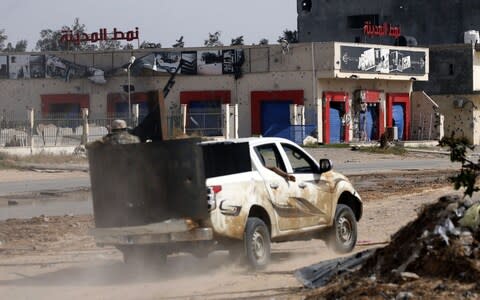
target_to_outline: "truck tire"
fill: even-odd
[[[265,267],[269,263],[270,259],[270,236],[268,228],[262,220],[258,218],[251,217],[247,219],[246,229],[245,230],[244,237],[245,255],[248,263],[252,268],[257,269],[261,269]]]
[[[352,210],[349,206],[342,204],[338,204],[336,209],[334,222],[332,227],[328,231],[326,239],[327,246],[333,250],[338,253],[347,253],[352,251],[357,241],[357,226],[355,216]]]

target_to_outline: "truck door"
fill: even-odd
[[[295,185],[297,185],[295,199],[299,206],[302,206],[306,217],[303,226],[311,225],[325,224],[329,221],[327,216],[331,213],[333,192],[333,182],[327,178],[328,174],[319,174],[317,164],[302,150],[290,144],[282,143],[281,147],[284,152],[287,159],[286,165],[288,172],[296,178]]]
[[[298,185],[295,181],[288,179],[287,167],[276,144],[272,143],[256,147],[255,150],[261,161],[263,166],[261,172],[271,199],[272,205],[277,218],[279,228],[281,231],[297,229],[318,224],[318,214],[317,209],[310,204],[307,200],[304,200]]]

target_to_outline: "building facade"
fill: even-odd
[[[388,0],[378,1],[364,0],[352,1],[340,0],[336,1],[324,0],[297,0],[298,22],[298,32],[300,42],[321,42],[325,41],[356,42],[382,44],[388,44],[392,45],[396,42],[407,44],[429,45],[463,43],[465,31],[480,29],[480,2],[473,0],[444,0],[440,1],[414,0]],[[367,23],[372,26],[365,27]]]
[[[82,108],[88,108],[90,117],[124,114],[128,111],[128,86],[130,82],[130,104],[139,104],[143,115],[155,101],[170,77],[168,71],[172,72],[182,63],[174,85],[165,101],[169,115],[184,114],[185,129],[211,136],[225,135],[226,127],[230,128],[228,137],[245,137],[254,135],[281,136],[296,126],[322,143],[338,143],[354,141],[375,141],[384,133],[387,127],[398,126],[400,140],[409,140],[411,135],[410,121],[412,117],[411,94],[413,81],[428,81],[428,49],[328,42],[330,43],[303,43],[283,47],[279,45],[239,47],[165,49],[83,53],[47,53],[7,54],[0,56],[0,109],[2,120],[25,115],[25,108],[32,108],[37,116],[46,116],[53,113],[78,114]],[[238,121],[226,125],[225,106]],[[128,64],[133,56],[137,58],[133,64]]]
[[[456,44],[454,45],[438,45],[430,47],[431,76],[429,81],[416,83],[415,90],[425,92],[438,104],[439,112],[445,116],[445,135],[449,136],[464,137],[468,138],[473,144],[480,145],[480,49],[479,45],[469,44]]]

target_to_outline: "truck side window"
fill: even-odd
[[[271,168],[276,167],[285,172],[286,172],[286,168],[278,150],[274,144],[266,144],[268,145],[263,145],[255,147],[255,150],[259,158],[263,165],[267,168]]]
[[[292,166],[294,173],[314,173],[317,168],[314,162],[307,156],[302,152],[288,144],[282,144],[288,158]]]

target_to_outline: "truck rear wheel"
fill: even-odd
[[[349,206],[342,204],[338,204],[336,210],[333,226],[329,229],[326,241],[329,248],[333,249],[336,253],[347,253],[352,251],[355,246],[357,239],[357,226],[355,216],[352,210]]]
[[[256,269],[260,269],[266,267],[270,260],[270,236],[268,228],[265,224],[261,219],[252,217],[253,218],[248,218],[245,231],[244,237],[244,241],[246,254],[246,258],[250,266]]]

